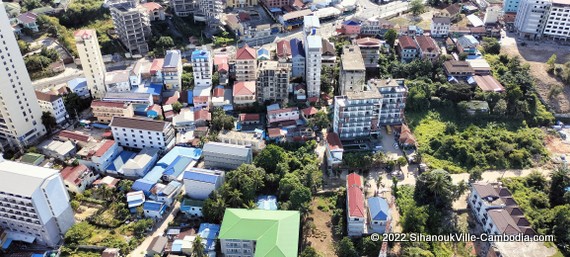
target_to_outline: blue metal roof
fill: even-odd
[[[185,171],[183,179],[192,180],[201,182],[215,184],[219,176],[213,174],[201,172],[194,170],[190,169],[192,170]]]
[[[161,211],[162,207],[163,209],[164,204],[160,202],[152,201],[147,201],[143,204],[143,208],[144,210],[157,211]]]
[[[163,175],[167,175],[177,177],[182,173],[185,169],[194,159],[190,157],[186,156],[177,156],[175,160],[166,168],[163,174]]]
[[[389,207],[387,202],[386,199],[379,197],[370,197],[372,198],[368,198],[368,205],[372,221],[373,220],[387,220],[390,214],[389,213]]]
[[[8,249],[11,244],[13,240],[11,238],[7,238],[7,239],[3,245],[2,244],[2,249]]]
[[[209,251],[215,251],[215,239],[218,237],[221,226],[217,224],[205,223],[201,223],[199,228],[198,233],[204,240],[205,238],[205,249]]]
[[[164,60],[163,68],[164,67],[177,67],[178,65],[181,61],[181,54],[180,50],[167,50]]]
[[[67,82],[67,85],[72,91],[77,89],[78,88],[87,87],[87,81],[85,78],[79,77],[81,78],[76,78],[71,80]]]
[[[191,57],[192,60],[197,59],[207,59],[211,56],[210,55],[208,50],[198,49],[194,51],[193,50]]]
[[[115,160],[120,159],[122,163],[123,164],[127,162],[130,159],[134,158],[136,155],[136,153],[129,151],[122,151],[119,155],[107,168],[107,170],[114,171],[116,172],[117,171],[117,167],[115,167]]]
[[[258,56],[261,55],[269,55],[269,50],[268,50],[264,48],[261,48],[257,50],[257,54]]]
[[[137,93],[145,93],[155,95],[161,95],[162,89],[163,89],[163,85],[161,84],[152,83],[147,86],[141,86],[132,90],[132,92]]]
[[[187,92],[188,98],[187,100],[188,104],[193,104],[193,90],[188,90]]]
[[[258,209],[267,210],[277,210],[277,201],[276,196],[272,195],[261,195],[263,196],[259,196],[257,200],[257,205]]]
[[[282,9],[281,8],[273,7],[274,8],[270,8],[270,12],[275,13],[282,12]]]
[[[347,25],[352,26],[360,25],[360,23],[352,20],[348,20],[344,22],[343,21],[343,25]]]
[[[291,38],[290,42],[292,57],[295,57],[299,55],[303,57],[305,57],[305,54],[303,45],[302,41],[296,38],[292,39]]]
[[[139,191],[143,191],[145,194],[149,194],[151,189],[153,188],[156,183],[157,182],[150,181],[143,179],[137,179],[133,184],[131,189],[134,190]]]

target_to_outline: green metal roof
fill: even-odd
[[[234,209],[228,208],[225,212],[219,236],[220,239],[255,240],[256,242],[255,257],[297,257],[298,249],[300,218],[300,213],[297,211],[278,211],[260,210]]]
[[[25,153],[27,154],[23,155],[20,161],[23,163],[30,164],[34,164],[34,162],[35,162],[41,158],[44,157],[42,154],[32,153]]]

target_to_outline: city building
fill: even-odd
[[[68,116],[62,97],[57,95],[49,94],[38,91],[35,91],[36,96],[42,112],[49,112],[55,119],[57,124],[61,125],[65,122]]]
[[[238,209],[226,208],[219,235],[221,250],[225,257],[250,256],[292,257],[298,257],[298,247],[300,223],[300,213],[296,211],[268,210],[258,210]]]
[[[484,76],[475,75],[473,78],[478,87],[484,92],[504,92],[505,88],[500,84],[500,82],[490,75],[482,75]]]
[[[317,31],[320,27],[319,19],[315,16],[304,16],[304,28],[303,30],[306,62],[305,67],[305,78],[307,89],[306,93],[308,98],[313,97],[319,97],[320,95],[321,74],[322,62],[322,41],[321,37],[317,35]]]
[[[229,58],[227,55],[223,54],[224,55],[215,55],[213,63],[219,76],[219,85],[220,85],[224,86],[228,84],[229,80],[229,71],[230,73],[229,64]],[[218,85],[213,85],[216,86]]]
[[[380,18],[376,16],[362,21],[361,27],[360,30],[361,35],[374,37],[379,36],[383,37],[385,33],[389,30],[394,28],[394,24],[391,22],[387,20]]]
[[[164,80],[164,84],[167,90],[175,90],[179,91],[182,86],[182,75],[183,71],[182,66],[182,61],[181,54],[180,50],[167,50],[162,68],[162,75]]]
[[[224,1],[218,0],[196,0],[197,8],[193,14],[194,20],[195,21],[203,22],[210,27],[214,27],[221,24],[221,19],[224,12]]]
[[[366,218],[365,217],[364,201],[363,186],[363,180],[361,176],[355,173],[352,173],[346,176],[347,200],[347,204],[346,202],[347,210],[347,228],[348,236],[355,237],[359,237],[363,235]]]
[[[171,181],[166,185],[162,184],[158,184],[151,190],[152,194],[148,197],[159,202],[163,202],[164,203],[168,206],[170,207],[175,201],[179,194],[182,189],[182,183],[181,183],[177,181]],[[157,186],[160,185],[160,187]]]
[[[333,132],[328,132],[326,138],[326,148],[325,153],[327,161],[327,168],[330,169],[336,168],[342,164],[342,158],[344,150],[342,143],[337,133]]]
[[[333,124],[333,131],[338,134],[341,139],[345,139],[360,138],[378,135],[380,132],[378,124],[379,122],[379,116],[382,106],[382,96],[376,88],[367,88],[365,90],[354,92],[349,92],[342,96],[335,96],[334,101]]]
[[[236,82],[249,81],[255,81],[257,73],[257,54],[255,50],[246,44],[241,48],[237,49],[235,64]]]
[[[193,199],[185,198],[182,202],[180,206],[180,211],[192,218],[194,218],[203,217],[202,210],[204,205],[204,201],[202,200],[197,200]]]
[[[376,196],[377,197],[371,197],[367,199],[367,208],[368,206],[367,220],[369,227],[369,232],[380,233],[385,233],[386,229],[389,224],[391,220],[390,209],[387,200],[384,198]]]
[[[81,147],[84,147],[93,142],[93,138],[88,134],[77,131],[62,130],[53,138],[62,141],[71,141],[73,144],[78,145]]]
[[[269,9],[272,8],[280,8],[291,5],[290,4],[290,1],[286,0],[262,0],[263,5]]]
[[[147,11],[149,16],[150,21],[161,21],[165,20],[165,8],[163,7],[159,4],[155,2],[149,2],[141,4]]]
[[[235,82],[234,86],[233,87],[233,101],[234,105],[241,106],[250,105],[256,102],[256,82],[254,81],[242,81],[240,82]]]
[[[227,8],[239,8],[254,7],[258,5],[258,0],[230,0],[226,1]]]
[[[346,94],[348,92],[361,91],[365,83],[366,70],[363,58],[360,49],[357,45],[345,45],[341,56],[341,60],[339,80],[339,94],[342,95]]]
[[[390,79],[382,80],[374,79],[368,81],[368,88],[377,89],[383,99],[381,101],[382,105],[380,110],[379,125],[389,125],[402,124],[404,120],[404,112],[407,95],[408,90],[404,83],[404,79]]]
[[[159,150],[155,148],[145,147],[138,153],[133,157],[128,159],[124,164],[119,167],[115,164],[117,173],[129,177],[142,177],[148,173],[152,166],[157,162]],[[117,158],[120,159],[120,157]]]
[[[434,37],[444,37],[448,36],[451,25],[451,18],[449,17],[441,17],[435,16],[432,18],[432,22],[430,26],[431,36]]]
[[[321,65],[323,66],[327,66],[334,69],[335,65],[337,56],[336,49],[333,43],[332,43],[328,40],[324,38],[322,38],[321,59]]]
[[[165,203],[156,201],[145,201],[143,204],[143,210],[144,216],[148,218],[152,218],[156,220],[161,219],[167,207]]]
[[[479,46],[479,42],[474,36],[470,35],[465,35],[463,36],[458,38],[456,42],[456,44],[457,48],[460,53],[465,53],[469,55],[477,55],[478,51],[477,47]]]
[[[31,12],[27,12],[22,14],[21,14],[16,18],[19,25],[20,25],[24,28],[29,29],[33,32],[39,32],[39,27],[37,23],[38,14]]]
[[[238,145],[251,147],[254,152],[259,152],[265,148],[265,142],[260,133],[252,133],[233,131],[234,130],[230,131],[220,132],[218,135],[218,140],[223,143],[229,144],[233,144]]]
[[[304,78],[305,76],[305,67],[306,61],[304,47],[303,42],[300,40],[295,38],[290,40],[291,52],[291,56],[292,69],[291,73],[292,77],[300,77]]]
[[[6,160],[0,157],[0,203],[2,215],[0,215],[0,227],[6,232],[9,239],[55,247],[59,245],[68,229],[74,224],[74,214],[70,204],[70,199],[61,176],[57,170],[50,169]]]
[[[109,124],[113,117],[134,117],[134,111],[132,103],[126,102],[104,101],[95,100],[91,102],[91,107],[93,115],[97,120],[99,122]]]
[[[43,154],[35,153],[25,153],[21,158],[19,162],[27,164],[36,166],[40,166],[45,160],[45,156]]]
[[[214,142],[209,142],[204,145],[203,149],[204,163],[205,167],[210,168],[215,168],[226,169],[230,170],[237,169],[240,165],[245,164],[250,164],[252,161],[252,149],[245,146],[230,144]]]
[[[416,37],[416,41],[418,46],[419,46],[419,51],[418,55],[422,58],[428,59],[434,61],[438,59],[440,54],[440,49],[437,45],[433,38],[429,37],[431,36],[425,36],[421,35]]]
[[[506,14],[507,13],[517,12],[519,7],[520,0],[505,0],[503,3],[503,10]]]
[[[124,147],[141,149],[147,147],[156,148],[162,151],[169,151],[174,145],[174,130],[170,122],[156,120],[152,120],[144,118],[124,117],[113,117],[110,126],[112,130],[113,137],[119,144],[119,145]]]
[[[379,58],[381,49],[383,44],[383,42],[378,39],[370,37],[359,38],[355,41],[359,48],[366,68],[376,68],[379,66],[378,63]]]
[[[285,30],[288,31],[301,27],[303,25],[304,17],[311,15],[313,13],[311,9],[301,9],[304,4],[300,3],[299,3],[301,6],[300,10],[295,10],[279,15],[278,20]]]
[[[132,88],[130,78],[130,72],[126,70],[116,70],[114,71],[110,71],[105,74],[105,87],[107,92],[115,93],[130,92]]]
[[[191,60],[193,71],[193,75],[194,83],[195,87],[212,87],[212,69],[213,61],[211,56],[210,51],[203,49],[198,49],[193,51],[191,56]]]
[[[91,185],[95,180],[99,178],[99,175],[94,173],[86,166],[82,164],[75,166],[69,166],[63,169],[60,173],[65,185],[66,189],[71,192],[78,193],[83,193],[87,187]]]
[[[398,43],[396,49],[401,58],[401,62],[410,62],[414,60],[417,56],[418,54],[418,47],[415,41],[412,37],[408,36],[400,36],[398,39]]]
[[[466,78],[474,75],[474,71],[472,67],[470,66],[468,62],[464,61],[449,60],[449,61],[444,62],[444,70],[447,76],[452,76],[458,79]]]
[[[285,63],[290,62],[290,61],[292,57],[292,53],[290,41],[289,41],[285,39],[282,39],[277,42],[277,45],[276,54],[279,62]]]
[[[109,3],[110,10],[115,30],[120,40],[132,56],[133,55],[145,55],[149,50],[147,40],[150,39],[151,33],[150,19],[146,8],[140,5],[139,0],[114,0]]]
[[[300,113],[298,107],[290,107],[288,108],[269,110],[267,112],[267,123],[269,124],[288,121],[295,121],[299,120],[300,116]]]
[[[180,17],[186,17],[192,14],[198,8],[198,4],[197,1],[193,0],[170,0],[170,4],[175,14]]]
[[[468,59],[466,60],[473,69],[475,75],[490,75],[491,73],[491,68],[489,64],[485,59],[481,58],[482,59]]]
[[[246,132],[252,132],[256,130],[257,129],[262,129],[261,117],[260,114],[254,113],[256,114],[248,113],[242,113],[238,115],[236,130]]]
[[[258,76],[256,86],[257,101],[260,103],[264,103],[266,101],[281,101],[284,99],[288,98],[289,75],[291,70],[291,65],[288,63],[284,63],[276,61],[263,61],[259,63]]]
[[[196,168],[189,168],[184,173],[183,181],[186,195],[193,199],[202,200],[206,200],[212,192],[219,188],[223,184],[224,178],[224,171],[206,169]]]
[[[95,30],[79,30],[74,33],[77,50],[81,63],[82,68],[87,84],[88,89],[93,97],[98,98],[102,98],[106,91],[105,86],[105,77],[106,69],[100,49],[100,47]]]
[[[82,98],[86,98],[90,96],[89,89],[86,78],[79,77],[81,78],[76,78],[71,80],[67,82],[67,86],[70,92],[72,92],[76,94],[80,97]]]
[[[47,156],[54,158],[60,161],[65,161],[75,156],[76,152],[76,146],[70,141],[47,140],[38,145],[41,152]]]
[[[564,0],[551,0],[550,5],[548,17],[545,22],[543,35],[547,38],[550,39],[564,40],[565,41],[570,38],[569,27],[570,29],[570,19],[567,19],[568,14],[570,11],[570,1]],[[518,13],[523,12],[520,9],[516,16],[520,15]],[[528,1],[520,0],[527,3]],[[516,20],[515,25],[516,27]]]
[[[122,147],[120,147],[116,141],[112,140],[103,140],[99,142],[94,142],[81,149],[77,154],[78,159],[79,163],[87,166],[92,169],[101,173],[105,171],[108,166],[116,159],[120,152],[122,152]]]
[[[486,10],[485,15],[483,21],[485,25],[490,24],[494,24],[498,23],[499,19],[502,14],[502,8],[499,6],[493,5],[495,6],[489,6]]]
[[[0,70],[0,105],[0,140],[1,148],[8,146],[20,148],[34,143],[40,137],[47,132],[41,122],[42,111],[36,98],[32,84],[11,25],[4,9],[4,4],[0,4],[0,35],[2,39],[0,42],[0,58],[5,63]]]

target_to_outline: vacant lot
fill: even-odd
[[[312,202],[312,212],[310,216],[312,219],[315,226],[313,230],[307,240],[310,242],[311,246],[315,248],[322,256],[336,256],[333,245],[334,241],[332,231],[332,224],[331,219],[332,211],[325,207],[323,210],[315,207],[319,206],[327,206],[326,199],[322,197],[315,197]]]
[[[528,41],[517,38],[511,33],[507,33],[501,41],[501,52],[509,55],[518,56],[525,62],[529,64],[531,68],[531,73],[536,79],[537,90],[542,99],[546,100],[556,113],[570,113],[570,87],[566,85],[546,72],[546,63],[552,54],[557,54],[557,63],[565,63],[570,61],[570,47],[557,42],[544,40],[540,41]],[[564,89],[563,93],[554,98],[549,99],[550,93],[550,89],[555,85],[561,85]],[[525,42],[525,46],[521,45]]]

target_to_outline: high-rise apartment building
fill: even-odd
[[[377,89],[382,96],[382,104],[379,121],[379,125],[387,125],[402,124],[404,120],[404,112],[407,95],[408,90],[404,83],[404,79],[398,79],[376,80],[368,80],[368,88]]]
[[[261,103],[265,101],[280,101],[288,97],[289,76],[291,68],[291,64],[287,63],[283,63],[276,61],[262,61],[259,66],[258,71],[259,72],[256,87],[257,85],[257,101]]]
[[[170,0],[170,4],[173,9],[174,13],[178,16],[182,17],[186,17],[192,14],[198,7],[198,2],[195,0]]]
[[[361,91],[365,83],[366,68],[365,67],[363,58],[360,49],[358,45],[345,45],[343,48],[343,52],[341,56],[341,63],[339,79],[339,90],[340,95],[344,95],[348,92]]]
[[[105,76],[106,70],[100,49],[100,47],[95,30],[85,29],[87,30],[77,30],[74,34],[77,49],[86,81],[87,81],[87,86],[92,96],[96,98],[102,98],[106,92],[105,85]]]
[[[570,17],[568,17],[570,13],[570,1],[566,0],[552,0],[550,6],[548,18],[545,23],[544,30],[543,34],[547,37],[553,39],[566,40],[570,38]]]
[[[334,108],[333,131],[338,134],[341,139],[350,139],[367,137],[375,135],[379,135],[379,118],[382,105],[382,96],[376,89],[366,88],[366,90],[348,92],[344,95],[340,96],[335,96],[334,101]]]
[[[517,12],[518,8],[519,8],[520,0],[505,0],[503,3],[503,11],[506,12]]]
[[[225,8],[224,1],[220,0],[196,0],[197,4],[197,8],[194,13],[194,20],[204,22],[209,26],[216,26],[221,24],[221,19]]]
[[[61,241],[66,232],[74,223],[74,215],[69,202],[70,200],[63,181],[57,170],[51,169],[5,160],[0,156],[0,203],[0,228],[4,229],[8,238],[18,241],[32,242],[53,247]]]
[[[151,33],[151,28],[149,15],[146,8],[140,5],[139,0],[114,0],[109,5],[116,33],[118,34],[120,40],[129,51],[132,56],[137,54],[144,55],[149,52],[149,49],[147,41],[150,37]]]
[[[320,94],[321,74],[322,60],[322,41],[321,37],[317,35],[318,30],[320,27],[320,23],[318,17],[314,16],[304,16],[304,28],[303,35],[304,33],[305,56],[306,63],[305,68],[305,77],[307,89],[307,97],[318,97]]]
[[[167,50],[165,55],[164,62],[162,69],[162,73],[166,89],[171,90],[180,90],[182,86],[182,72],[183,74],[181,50]]]
[[[203,49],[197,49],[192,52],[191,58],[191,62],[193,69],[194,83],[195,87],[212,87],[212,73],[213,59],[209,50]]]
[[[531,39],[539,39],[543,37],[560,40],[567,40],[570,36],[570,20],[567,16],[570,11],[570,1],[566,0],[543,0],[537,1],[521,0],[519,6],[515,20],[515,27],[519,35],[520,36]]]
[[[247,81],[255,81],[257,74],[257,54],[255,50],[246,44],[241,48],[238,49],[236,53],[236,60],[235,64],[236,76],[236,82]]]
[[[2,147],[6,146],[19,147],[31,144],[39,137],[46,133],[41,121],[42,113],[38,102],[36,98],[34,90],[11,25],[5,10],[4,3],[0,3],[0,59],[2,62],[0,72],[0,142]]]

